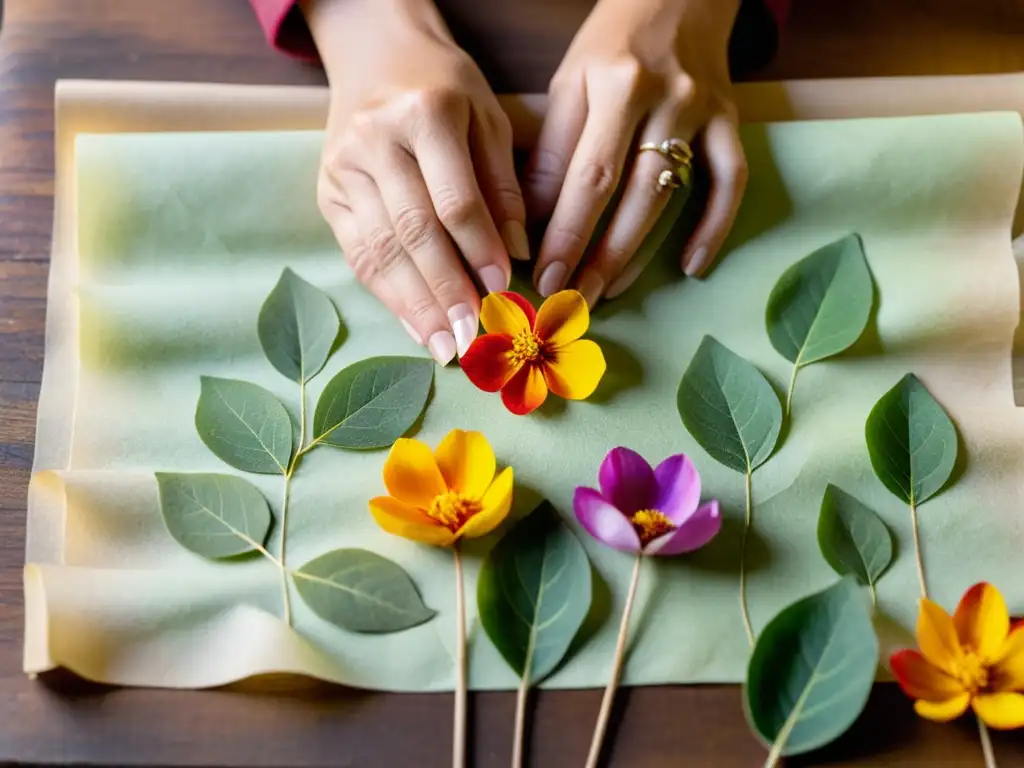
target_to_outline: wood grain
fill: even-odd
[[[33,448],[34,414],[42,363],[46,280],[52,209],[53,84],[56,78],[122,78],[290,84],[323,83],[320,69],[290,61],[267,48],[245,0],[7,0],[0,42],[0,691],[0,761],[33,764],[443,766],[449,750],[450,695],[375,695],[292,678],[264,678],[213,691],[116,690],[79,681],[62,672],[31,681],[20,672],[22,624],[21,587],[26,489]],[[1024,70],[1024,0],[806,0],[799,0],[780,54],[760,78],[971,73]],[[745,728],[737,686],[644,688],[622,693],[617,706],[609,764],[641,768],[679,764],[727,768],[760,764],[765,753]],[[446,0],[442,4],[457,36],[476,56],[498,91],[542,91],[590,4],[585,0],[522,0],[504,3]],[[845,737],[828,749],[790,765],[978,766],[981,757],[971,722],[937,726],[915,718],[905,698],[892,685],[878,686],[863,717]],[[532,720],[530,766],[565,766],[581,761],[601,696],[599,691],[539,693]],[[471,696],[474,765],[498,767],[507,763],[513,700],[510,694],[490,693]],[[1024,737],[995,733],[1000,767],[1024,766]]]

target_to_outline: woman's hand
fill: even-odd
[[[424,343],[442,365],[466,350],[477,333],[480,302],[474,276],[485,291],[505,291],[511,275],[508,255],[528,259],[524,204],[513,164],[511,127],[476,63],[457,47],[431,0],[308,0],[303,6],[331,83],[331,101],[318,192],[320,206],[356,275],[400,320],[417,343]]]
[[[680,261],[686,275],[701,275],[712,262],[734,220],[746,182],[746,162],[738,136],[727,61],[727,45],[740,0],[600,0],[573,41],[549,88],[549,109],[527,171],[524,189],[531,218],[550,218],[533,276],[539,292],[546,296],[572,282],[592,306],[603,295],[611,298],[625,291],[646,265],[629,263],[668,202],[670,191],[659,188],[658,175],[675,166],[659,152],[637,152],[640,144],[675,138],[690,142],[700,134],[713,185],[707,209]],[[582,263],[584,254],[598,221],[622,180],[624,192],[602,239]]]

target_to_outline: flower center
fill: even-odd
[[[633,514],[630,520],[640,539],[641,545],[645,546],[653,540],[677,528],[664,514],[657,510],[645,509]]]
[[[448,492],[435,497],[431,504],[430,508],[427,512],[429,516],[453,532],[457,532],[465,523],[468,519],[480,511],[481,507],[479,502],[465,497],[455,492]]]
[[[518,365],[536,361],[540,359],[543,355],[543,344],[531,330],[524,330],[517,333],[513,338],[513,348],[510,354],[513,362]]]
[[[955,661],[951,670],[954,676],[967,691],[975,693],[986,688],[989,683],[989,671],[987,665],[974,653],[966,650],[964,654],[958,661]]]

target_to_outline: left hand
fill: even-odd
[[[698,277],[711,265],[734,220],[745,187],[747,167],[738,133],[727,60],[728,41],[740,0],[600,0],[574,40],[550,84],[548,113],[526,171],[524,193],[531,219],[550,218],[537,261],[533,282],[544,297],[573,284],[592,308],[601,295],[611,298],[625,291],[646,265],[629,263],[667,204],[671,191],[659,188],[658,175],[675,165],[655,151],[636,152],[640,144],[675,138],[690,143],[699,134],[713,185],[703,218],[680,259],[685,274]],[[596,225],[627,172],[622,197],[601,240],[581,264]]]

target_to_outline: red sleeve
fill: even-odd
[[[774,17],[776,22],[777,28],[781,30],[789,13],[790,7],[790,0],[763,0],[765,5]]]
[[[269,43],[281,51],[306,60],[317,60],[318,56],[314,42],[300,10],[297,0],[249,0]]]

